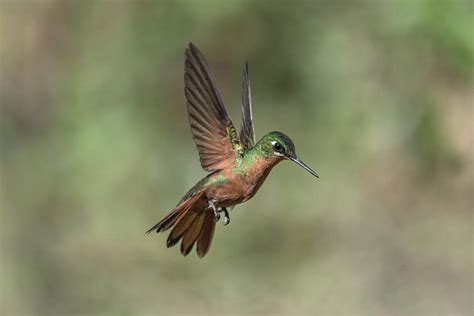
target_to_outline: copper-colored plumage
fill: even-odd
[[[203,257],[210,249],[216,222],[220,217],[219,212],[225,212],[225,225],[229,220],[226,208],[246,201],[253,197],[272,169],[277,163],[285,159],[292,159],[314,175],[317,175],[297,158],[292,141],[284,133],[272,132],[267,134],[256,144],[253,124],[248,65],[245,65],[243,75],[242,112],[242,128],[238,134],[229,116],[215,81],[203,56],[191,42],[186,52],[185,69],[185,91],[187,111],[193,137],[198,149],[201,165],[210,174],[197,183],[183,198],[173,210],[147,232],[163,232],[173,227],[167,239],[167,247],[172,247],[181,240],[181,253],[186,256],[196,243],[196,250],[199,257]]]

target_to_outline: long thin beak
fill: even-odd
[[[314,176],[318,178],[320,178],[319,177],[316,172],[315,172],[308,166],[303,162],[300,159],[296,158],[289,157],[290,160],[296,163],[306,170]]]

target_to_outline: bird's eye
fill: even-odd
[[[275,151],[280,152],[284,151],[283,150],[283,148],[280,143],[276,142],[273,146]]]

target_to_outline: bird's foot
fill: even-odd
[[[230,222],[230,217],[228,212],[226,208],[224,207],[219,208],[215,205],[213,200],[209,200],[209,209],[210,207],[213,211],[214,215],[214,221],[217,222],[220,220],[220,215],[219,213],[223,212],[224,214],[224,226],[228,225]]]
[[[224,208],[221,208],[219,212],[223,212],[224,214],[224,226],[228,225],[230,222],[230,217],[228,212],[226,208],[222,207]]]
[[[209,200],[209,207],[213,210],[214,214],[214,221],[217,222],[219,221],[220,217],[219,211],[218,208],[217,208],[212,200]]]
[[[220,214],[216,211],[214,209],[214,221],[217,222],[220,220]]]

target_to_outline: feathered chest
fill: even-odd
[[[267,159],[258,157],[253,159],[247,163],[230,169],[220,171],[216,176],[216,179],[221,181],[214,181],[213,184],[208,187],[208,197],[212,198],[217,201],[220,206],[228,206],[238,204],[246,201],[253,197],[265,180],[271,170],[276,163],[273,159]]]

